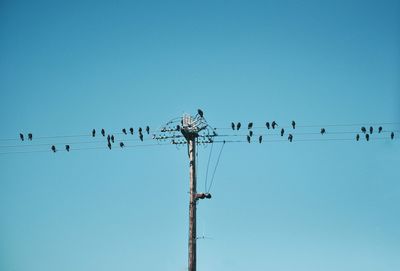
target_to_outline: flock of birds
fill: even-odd
[[[373,134],[374,130],[373,126],[370,126],[368,132],[366,127],[362,126],[360,129],[361,131],[365,136],[366,141],[370,141],[370,136]],[[252,130],[253,128],[253,122],[249,122],[246,128],[250,131],[246,137],[248,143],[251,143],[251,140],[254,134]],[[266,121],[265,125],[267,129],[274,129],[278,127],[280,127],[279,126],[276,121],[272,121],[271,123]],[[237,130],[238,132],[242,126],[242,125],[239,121],[236,125],[233,121],[231,125],[232,130]],[[289,132],[287,139],[290,142],[294,141],[293,140],[293,134]],[[295,130],[296,128],[296,122],[293,120],[291,124],[292,129]],[[281,128],[280,132],[280,136],[283,137],[285,134],[285,129]],[[325,128],[321,128],[320,130],[320,134],[323,135],[327,132]],[[357,142],[358,141],[360,140],[360,133],[357,133],[355,138]],[[382,133],[384,127],[380,126],[378,128],[378,133]],[[263,137],[261,134],[258,139],[259,143],[262,143]],[[390,137],[393,141],[395,134],[394,136],[394,132],[391,132]]]

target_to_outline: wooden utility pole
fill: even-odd
[[[196,140],[197,134],[193,133],[188,136],[188,144],[189,156],[190,164],[189,162],[190,170],[190,192],[189,215],[189,245],[188,243],[189,256],[188,271],[196,271],[196,243],[197,239],[196,228],[196,204],[197,200],[196,179]]]

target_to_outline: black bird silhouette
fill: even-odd
[[[249,136],[252,137],[253,135],[253,131],[250,130],[249,132]]]
[[[19,134],[20,136],[21,141],[24,141],[24,135],[21,133]]]
[[[249,135],[247,135],[247,142],[250,143],[250,139],[251,139]]]
[[[239,130],[241,128],[241,124],[242,123],[238,122],[236,127],[238,127],[235,129]]]
[[[260,135],[259,138],[259,142],[261,145],[262,141],[262,135]]]
[[[280,134],[281,132],[281,136],[283,136],[285,131],[284,130],[282,127]]]
[[[267,129],[270,129],[270,123],[268,122],[266,122],[266,125]]]
[[[391,132],[391,138],[393,141],[394,137],[394,132]]]
[[[110,139],[111,139],[110,135],[108,135],[107,138],[108,143],[110,143]]]
[[[366,133],[366,128],[365,127],[361,127],[361,131],[364,133]]]
[[[150,127],[148,126],[146,126],[146,131],[148,135],[150,131]]]
[[[273,130],[274,128],[275,130],[276,125],[277,127],[278,125],[274,120],[271,125]]]
[[[356,141],[359,141],[360,137],[360,135],[358,133],[356,136]]]
[[[232,130],[235,130],[235,124],[232,122],[231,124]]]
[[[28,138],[31,142],[33,138],[33,137],[32,133],[30,133],[28,134]]]
[[[373,132],[373,127],[371,125],[369,129],[370,133],[371,135]]]
[[[323,136],[326,132],[325,128],[321,128],[320,134],[321,133]]]
[[[180,125],[177,125],[176,127],[176,131],[180,131],[181,129]]]
[[[378,133],[381,133],[383,128],[382,127],[381,125],[378,129]]]
[[[124,147],[124,143],[122,142],[120,142],[120,147],[123,148]]]
[[[114,143],[114,135],[111,135],[111,142]]]
[[[291,134],[288,135],[288,139],[291,143],[293,139],[293,135]]]
[[[92,131],[92,137],[95,137],[96,133],[96,130],[94,128]]]
[[[102,136],[104,137],[105,135],[105,130],[103,128],[101,131]]]
[[[253,125],[253,123],[251,122],[249,122],[248,127],[248,129],[252,129]]]
[[[138,130],[140,134],[141,132],[142,134],[142,130],[143,131],[141,127],[140,126]]]
[[[292,124],[293,129],[295,129],[296,123],[293,119]]]
[[[131,127],[129,130],[131,135],[133,135],[134,129]]]
[[[122,131],[126,136],[127,132],[125,128],[123,128]]]
[[[204,115],[204,114],[202,110],[200,109],[198,109],[198,114],[202,119]]]
[[[53,145],[52,145],[51,149],[55,154],[56,150],[56,147]]]
[[[139,135],[140,140],[143,141],[143,134],[141,132]]]
[[[370,138],[369,134],[366,134],[365,136],[367,141],[369,141],[369,136]]]
[[[108,145],[107,145],[110,150],[111,150],[112,147],[110,142],[109,141]]]
[[[70,150],[70,146],[69,145],[65,145],[66,151],[69,152]]]

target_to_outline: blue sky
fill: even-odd
[[[194,113],[201,107],[213,127],[229,127],[230,121],[253,122],[259,126],[271,119],[288,126],[293,118],[300,125],[317,125],[302,131],[319,131],[318,125],[365,123],[398,123],[384,126],[387,131],[400,129],[400,5],[398,1],[251,1],[0,1],[0,109],[1,153],[20,151],[28,152],[0,154],[0,270],[25,271],[185,270],[187,266],[188,198],[188,164],[186,150],[171,145],[108,151],[105,145],[103,149],[51,153],[50,145],[70,143],[76,149],[70,138],[34,139],[44,136],[87,134],[94,128],[117,132],[122,128],[150,125],[152,129],[185,112]],[[213,238],[198,241],[198,270],[386,270],[400,270],[400,203],[399,142],[384,139],[358,142],[353,141],[267,142],[263,144],[226,144],[216,173],[212,199],[198,204],[198,232]],[[204,185],[209,148],[199,148],[198,179],[199,191]],[[359,127],[333,127],[326,136],[340,138],[347,135],[329,135],[330,131],[358,131]],[[18,139],[19,132],[35,134],[32,143],[6,139]],[[214,145],[213,166],[220,146]],[[42,149],[49,152],[29,152]]]

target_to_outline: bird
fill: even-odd
[[[133,135],[134,129],[131,127],[129,130],[131,135]]]
[[[383,128],[382,127],[381,125],[378,129],[378,133],[381,133]]]
[[[204,114],[202,110],[200,109],[198,109],[198,114],[202,119],[204,115]]]
[[[288,135],[288,139],[291,143],[293,139],[293,135],[291,134]]]
[[[262,141],[262,135],[260,135],[259,138],[259,142],[261,145]]]
[[[253,123],[251,122],[249,122],[248,127],[248,129],[252,129],[253,127]]]
[[[108,143],[110,143],[110,139],[111,139],[110,135],[108,135],[107,138]]]
[[[370,133],[371,135],[373,132],[373,127],[371,125],[369,129]]]
[[[271,125],[273,130],[274,128],[275,130],[276,125],[277,127],[278,125],[274,120]]]
[[[104,137],[105,135],[105,130],[103,128],[101,131],[102,136]]]
[[[123,148],[124,147],[124,143],[122,142],[120,142],[120,147]]]
[[[241,123],[239,122],[238,122],[236,128],[238,131],[241,127]]]
[[[394,137],[394,132],[391,132],[391,138],[393,141]]]
[[[251,139],[249,135],[247,135],[247,142],[250,143],[250,139]]]
[[[19,134],[20,136],[21,141],[24,141],[24,135],[21,133]]]
[[[296,123],[293,119],[292,124],[293,129],[295,129]]]
[[[270,129],[270,123],[268,122],[266,122],[266,125],[267,129]]]
[[[326,132],[325,128],[321,128],[320,134],[321,133],[323,136]]]
[[[150,131],[150,127],[148,126],[146,126],[146,131],[148,135]]]
[[[138,130],[140,134],[141,132],[142,134],[142,130],[143,131],[141,127],[140,126]]]
[[[110,150],[111,150],[112,146],[111,148],[111,143],[109,141],[108,145],[107,145]]]
[[[127,132],[125,128],[123,128],[122,131],[126,136]]]
[[[56,150],[56,147],[53,145],[52,145],[51,149],[55,154]]]
[[[231,124],[232,130],[235,130],[235,124],[232,122]]]
[[[92,131],[92,137],[95,137],[96,131],[94,128]]]
[[[250,130],[249,132],[249,136],[252,137],[253,135],[253,131]]]
[[[361,127],[361,131],[364,133],[366,133],[366,128],[365,127]]]
[[[281,136],[285,135],[284,134],[284,129],[282,127],[280,134],[281,132]]]
[[[111,142],[114,143],[114,135],[111,135]]]
[[[358,133],[356,136],[356,141],[359,141],[360,137],[360,135]]]
[[[139,135],[140,140],[143,141],[143,134],[141,132]]]
[[[369,134],[366,134],[365,136],[367,141],[369,141],[369,136],[370,138]]]
[[[66,151],[69,152],[70,150],[70,146],[69,145],[65,145]]]
[[[28,138],[31,142],[33,138],[33,137],[32,133],[30,133],[28,134]]]

